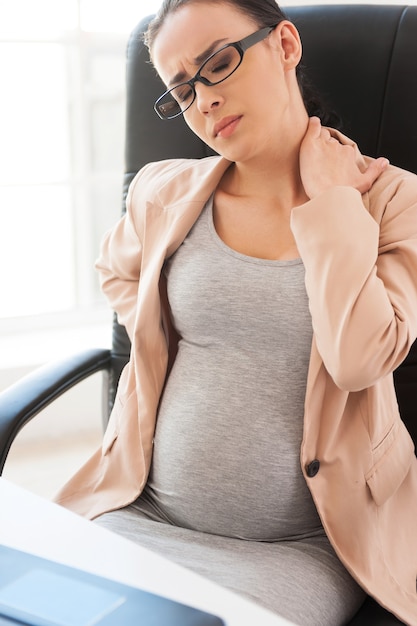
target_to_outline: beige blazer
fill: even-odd
[[[291,225],[304,266],[313,327],[313,337],[305,403],[304,436],[300,453],[301,469],[315,502],[325,530],[341,560],[366,591],[406,623],[417,626],[417,464],[413,443],[399,416],[391,372],[402,362],[417,334],[417,177],[391,166],[364,196],[350,187],[334,187],[313,200],[293,209]],[[97,265],[105,293],[133,342],[130,362],[122,373],[115,404],[101,448],[63,488],[56,499],[63,505],[90,518],[127,505],[137,498],[145,484],[150,466],[157,410],[170,358],[175,355],[176,344],[166,311],[166,291],[160,279],[162,264],[181,244],[230,163],[219,156],[201,160],[171,160],[147,165],[136,177],[129,190],[126,214],[105,237]],[[357,150],[358,164],[367,161]]]

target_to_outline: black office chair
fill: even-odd
[[[394,164],[417,173],[417,6],[333,5],[288,8],[287,13],[299,29],[304,46],[303,64],[309,77],[343,121],[343,131],[357,142],[363,153],[373,156],[386,155]],[[93,373],[102,371],[104,375],[104,390],[103,423],[107,423],[120,373],[129,358],[130,346],[125,330],[114,320],[112,350],[87,350],[83,353],[40,368],[0,394],[0,469],[1,473],[13,440],[24,425],[57,397]],[[182,119],[166,122],[159,119],[153,111],[153,102],[164,89],[149,63],[147,51],[143,46],[141,35],[148,21],[144,19],[132,33],[127,49],[127,97],[126,164],[124,184],[124,199],[130,183],[137,171],[148,162],[173,157],[199,158],[212,154],[211,150],[189,131]],[[394,374],[401,415],[413,438],[417,442],[417,344],[414,345],[407,358]],[[368,598],[350,626],[394,626],[402,623]]]

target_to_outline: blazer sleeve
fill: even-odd
[[[142,208],[135,198],[135,207],[132,199],[134,190],[140,183],[142,176],[142,170],[131,183],[126,200],[126,212],[113,228],[104,235],[101,245],[100,254],[94,266],[99,273],[100,287],[107,298],[111,308],[116,312],[119,323],[125,326],[130,340],[132,340],[135,320],[142,254],[142,238],[140,224],[140,216]]]
[[[349,391],[356,391],[369,387],[391,372],[404,360],[417,334],[417,177],[396,168],[391,168],[386,176],[382,175],[369,193],[362,198],[359,192],[349,187],[334,187],[301,206],[293,208],[291,225],[306,272],[306,285],[317,347],[327,370],[339,388]]]

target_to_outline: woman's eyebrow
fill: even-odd
[[[213,54],[220,45],[223,44],[227,41],[226,37],[215,41],[205,50],[200,54],[194,58],[193,63],[199,68],[210,55]],[[186,80],[186,74],[184,71],[180,71],[169,81],[168,86],[170,87],[183,81]]]

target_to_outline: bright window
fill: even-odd
[[[8,332],[10,325],[27,329],[34,321],[38,327],[44,315],[46,325],[66,323],[71,315],[91,315],[107,306],[100,293],[93,266],[104,231],[112,225],[120,213],[123,164],[125,51],[128,34],[142,17],[155,12],[162,0],[3,0],[0,4],[0,61],[2,84],[0,127],[0,271],[1,283],[0,332]]]

